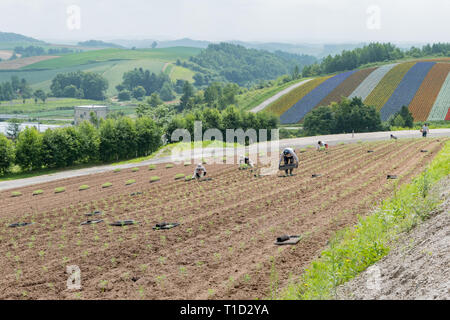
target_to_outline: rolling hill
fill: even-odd
[[[404,105],[408,107],[413,115],[415,121],[430,121],[445,120],[449,111],[450,103],[450,58],[441,58],[388,64],[376,67],[354,70],[340,73],[327,77],[316,78],[293,90],[264,109],[278,115],[282,124],[289,124],[301,122],[305,115],[314,108],[319,106],[328,105],[332,102],[339,101],[341,97],[361,97],[365,104],[375,106],[380,113],[383,122],[402,108]]]
[[[21,78],[25,78],[31,85],[33,89],[42,89],[49,91],[51,81],[57,74],[78,71],[88,71],[100,73],[108,80],[109,84],[107,95],[110,96],[117,94],[115,86],[122,82],[123,73],[138,68],[147,69],[154,73],[165,72],[174,80],[180,79],[192,81],[194,72],[181,66],[176,66],[175,63],[178,59],[183,60],[187,59],[191,56],[199,53],[201,49],[188,47],[171,47],[173,48],[132,50],[116,48],[112,48],[59,55],[50,58],[49,56],[40,56],[39,59],[31,63],[22,59],[15,60],[13,65],[7,61],[0,63],[0,82],[9,81],[14,74]]]

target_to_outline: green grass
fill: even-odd
[[[237,101],[237,105],[242,109],[246,111],[250,110],[281,91],[305,79],[299,79],[285,83],[281,83],[283,82],[278,83],[273,86],[254,90],[250,90],[236,97]]]
[[[83,185],[79,187],[79,191],[81,191],[89,189],[91,187],[88,185]]]
[[[57,195],[57,193],[61,193],[66,191],[67,190],[63,187],[58,187],[57,189],[56,187],[54,191]]]
[[[160,177],[156,176],[152,176],[150,179],[150,182],[155,182],[160,180]]]
[[[181,173],[177,174],[176,174],[174,179],[177,180],[185,178],[185,174]]]
[[[136,183],[136,180],[135,179],[131,179],[126,181],[126,185],[130,185]]]
[[[132,168],[132,172],[138,172],[139,170],[139,168],[135,167],[136,168]]]
[[[113,170],[114,173],[118,173],[121,172],[121,168],[117,168]]]
[[[172,168],[175,166],[172,164],[167,164],[165,167],[167,169]]]
[[[38,190],[33,191],[33,193],[31,194],[35,195],[39,195],[44,193],[44,191],[40,189]]]
[[[450,173],[450,141],[447,141],[442,149],[424,172],[417,177],[410,183],[396,189],[392,197],[384,201],[378,209],[368,217],[358,217],[358,224],[354,227],[345,229],[337,233],[335,237],[331,240],[328,248],[322,252],[320,257],[311,263],[310,267],[306,269],[299,282],[289,285],[281,294],[280,299],[329,299],[336,298],[336,287],[353,278],[359,273],[379,260],[388,253],[396,237],[402,232],[410,230],[426,218],[429,214],[440,202],[439,197],[429,193],[430,187]]]
[[[157,167],[153,164],[149,165],[148,169],[151,170],[155,170],[156,168]]]
[[[112,183],[108,182],[106,184],[105,182],[102,186],[102,188],[108,188],[112,186]]]
[[[192,176],[188,175],[189,176],[185,176],[185,181],[191,181],[193,179]]]
[[[14,191],[16,192],[13,192],[11,193],[11,197],[17,197],[22,196],[22,193],[20,192]]]

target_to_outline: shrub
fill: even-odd
[[[79,191],[81,191],[89,189],[91,187],[88,185],[83,185],[79,187]]]
[[[156,182],[160,180],[160,177],[156,176],[152,176],[150,179],[151,184],[152,182]]]
[[[185,177],[185,174],[180,173],[175,175],[175,180],[177,180],[181,179]]]
[[[13,143],[6,138],[3,134],[0,134],[0,174],[7,172],[14,160],[14,152]]]
[[[61,193],[66,191],[67,190],[63,187],[57,187],[59,188],[55,188],[55,193]]]

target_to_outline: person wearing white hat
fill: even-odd
[[[194,178],[199,179],[205,176],[206,176],[207,172],[205,167],[201,164],[203,163],[199,163],[196,168],[195,167],[194,173],[192,177],[194,180]]]

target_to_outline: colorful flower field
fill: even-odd
[[[270,105],[266,110],[280,116],[281,124],[291,124],[301,122],[306,114],[314,108],[320,106],[325,106],[338,101],[343,97],[359,97],[368,105],[376,107],[384,121],[400,110],[402,106],[407,106],[416,121],[430,121],[449,120],[448,111],[450,104],[450,60],[443,58],[430,60],[412,61],[384,65],[377,67],[345,72],[331,76],[316,78],[293,90]]]

